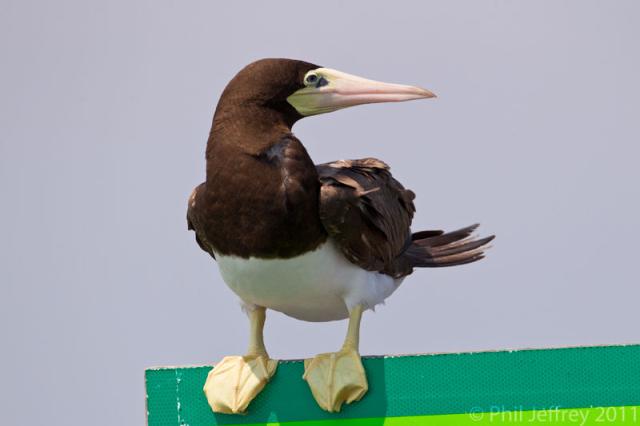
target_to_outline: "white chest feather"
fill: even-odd
[[[262,259],[254,258],[244,259],[237,257],[216,255],[222,277],[227,284],[240,298],[245,304],[261,306],[282,312],[295,318],[310,321],[328,321],[348,318],[348,310],[359,303],[370,309],[385,300],[399,285],[401,281],[380,273],[367,271],[349,262],[335,246],[333,242],[329,241],[314,251],[289,259]]]

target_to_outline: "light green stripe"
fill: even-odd
[[[618,425],[640,425],[640,406],[621,406],[619,407],[603,407],[560,409],[556,408],[541,410],[501,411],[497,408],[489,412],[478,412],[463,414],[394,417],[380,418],[348,419],[322,420],[309,421],[256,423],[248,426],[331,426],[335,425],[348,426],[454,426],[511,425],[542,425],[546,424],[555,425],[597,426]]]

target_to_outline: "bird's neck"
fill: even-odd
[[[207,148],[207,177],[200,202],[207,210],[206,216],[209,221],[207,240],[214,246],[217,253],[234,255],[242,257],[292,257],[316,248],[327,238],[319,217],[320,184],[315,166],[303,145],[291,133],[291,125],[275,112],[246,108],[241,113],[216,112]]]
[[[230,108],[218,107],[214,115],[212,126],[207,144],[206,157],[209,162],[216,157],[216,152],[223,148],[227,155],[231,152],[256,156],[268,150],[274,145],[279,143],[283,137],[291,133],[291,127],[293,123],[289,117],[276,110],[256,105],[248,104]]]

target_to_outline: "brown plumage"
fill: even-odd
[[[317,248],[329,238],[335,241],[348,260],[369,271],[378,271],[397,278],[410,274],[415,267],[450,266],[472,262],[482,258],[482,249],[494,236],[477,240],[469,238],[476,225],[453,232],[425,231],[411,234],[410,227],[415,209],[413,202],[415,195],[392,177],[386,164],[374,158],[327,163],[315,166],[301,142],[291,132],[291,126],[302,116],[286,102],[286,96],[304,86],[302,80],[306,72],[319,66],[299,61],[270,59],[253,63],[240,72],[227,86],[217,106],[207,147],[207,180],[194,189],[190,197],[187,215],[189,229],[194,230],[199,246],[214,257],[216,253],[241,257],[276,258],[291,258]]]
[[[361,160],[341,161],[316,166],[322,186],[321,190],[320,215],[322,222],[329,234],[338,244],[345,256],[352,262],[367,270],[378,271],[397,277],[410,273],[410,266],[403,261],[400,255],[404,252],[410,239],[410,227],[415,209],[413,202],[415,196],[413,192],[404,188],[399,182],[392,177],[386,164],[376,159],[369,158]]]
[[[327,235],[318,216],[320,185],[314,165],[301,143],[289,132],[280,135],[274,133],[274,143],[257,152],[249,153],[222,140],[211,149],[212,156],[208,161],[209,176],[207,181],[196,188],[191,196],[187,215],[190,228],[194,229],[200,246],[213,256],[215,252],[224,255],[234,255],[239,257],[282,258],[294,257],[316,248],[327,239]]]
[[[316,166],[321,183],[320,216],[324,227],[350,261],[367,270],[381,272],[397,278],[410,274],[414,267],[431,267],[450,266],[473,262],[482,258],[482,247],[492,240],[493,236],[476,240],[469,237],[478,224],[446,234],[441,231],[424,231],[412,234],[410,228],[415,209],[413,202],[415,195],[411,190],[406,189],[390,174],[388,166],[382,161],[372,158],[359,160],[339,161]]]

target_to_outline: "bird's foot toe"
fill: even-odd
[[[246,355],[244,356],[228,356],[223,358],[209,373],[203,389],[212,410],[217,413],[233,414],[244,413],[249,404],[262,390],[275,372],[278,362],[263,355]]]
[[[305,360],[305,372],[303,377],[308,383],[315,399],[321,408],[330,412],[339,412],[343,403],[349,403],[360,400],[368,390],[368,384],[365,372],[360,356],[355,349],[344,349],[338,352],[321,354],[312,359]]]

